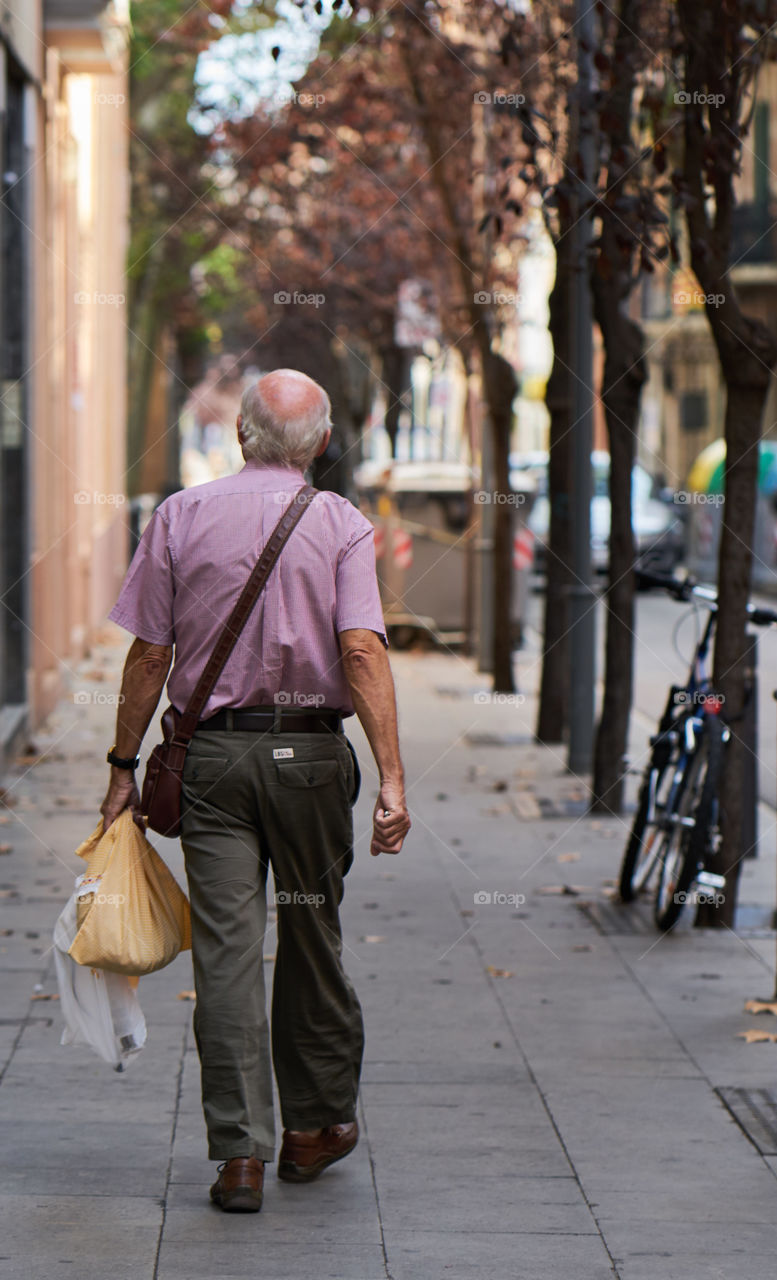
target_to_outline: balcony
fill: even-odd
[[[129,30],[129,0],[44,0],[44,24],[46,44],[57,49],[68,70],[74,73],[99,74],[119,73],[124,69]]]

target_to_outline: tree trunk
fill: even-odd
[[[385,426],[390,441],[392,458],[396,458],[396,450],[400,413],[405,404],[405,397],[409,387],[407,351],[403,348],[393,344],[382,351],[382,381],[387,392],[388,400],[385,415]]]
[[[143,458],[147,448],[146,432],[149,401],[156,359],[156,351],[164,326],[165,315],[155,294],[160,272],[162,250],[158,247],[150,253],[142,279],[133,283],[130,296],[127,343],[128,378],[127,391],[127,467],[126,485],[128,496],[133,498],[140,490],[142,480]]]
[[[550,418],[548,480],[549,524],[546,552],[546,582],[543,631],[543,654],[536,740],[548,744],[562,742],[568,725],[569,709],[569,600],[571,545],[570,510],[569,499],[572,481],[571,457],[572,401],[569,307],[571,280],[571,237],[567,234],[569,221],[568,216],[561,221],[559,238],[556,244],[556,277],[549,301],[549,325],[554,351],[554,359],[546,393],[546,403]]]
[[[475,298],[476,293],[485,287],[488,262],[477,262],[477,245],[468,226],[463,224],[458,207],[455,181],[447,158],[451,148],[443,146],[433,104],[426,96],[425,68],[421,59],[414,60],[406,41],[401,45],[408,78],[408,87],[418,109],[418,119],[430,161],[429,175],[437,191],[444,218],[444,229],[435,238],[444,242],[452,253],[469,317],[469,328],[462,338],[469,340],[479,356],[483,391],[488,417],[487,430],[492,431],[496,489],[506,496],[509,492],[509,451],[512,420],[512,404],[517,386],[514,373],[507,361],[492,350],[493,317]],[[494,689],[503,692],[513,692],[512,651],[510,632],[510,594],[512,575],[511,522],[507,502],[496,505],[494,524],[494,592],[492,660]],[[405,11],[412,16],[414,30],[423,40],[432,57],[437,57],[421,0],[416,0],[416,14],[405,4]]]
[[[511,604],[513,580],[512,565],[512,506],[505,502],[497,502],[494,511],[493,532],[494,536],[493,559],[493,609],[494,631],[492,654],[494,692],[511,693],[515,690],[512,663]],[[484,391],[489,410],[487,429],[491,430],[495,491],[505,496],[510,493],[509,468],[509,452],[512,418],[512,407],[517,385],[513,367],[502,357],[488,347],[483,358]]]
[[[592,812],[622,813],[626,755],[633,690],[634,624],[634,571],[635,548],[632,521],[632,473],[635,457],[641,388],[646,377],[643,358],[643,336],[640,327],[623,315],[618,299],[604,297],[613,285],[596,280],[594,289],[596,316],[605,337],[606,353],[603,394],[610,453],[610,495],[611,517],[608,584],[605,594],[606,613],[605,680],[602,710],[595,743]]]
[[[692,265],[704,294],[715,300],[705,306],[726,387],[725,439],[727,452],[718,584],[718,613],[712,683],[724,700],[723,714],[732,729],[719,796],[722,840],[710,861],[710,869],[726,877],[725,900],[721,907],[700,906],[696,924],[732,928],[734,921],[742,845],[742,787],[744,747],[738,732],[744,707],[748,641],[746,634],[758,468],[758,450],[764,405],[777,357],[777,340],[762,321],[742,314],[729,276],[734,202],[734,176],[738,171],[755,63],[748,51],[742,52],[743,6],[734,3],[719,11],[702,0],[678,0],[678,13],[683,35],[685,63],[682,183]],[[710,95],[720,95],[714,109],[706,107]],[[768,30],[775,15],[766,12],[762,16]],[[756,39],[752,47],[756,55],[760,41]]]
[[[635,550],[632,517],[632,473],[635,460],[641,393],[646,376],[643,329],[625,312],[634,282],[632,263],[640,244],[636,234],[624,240],[624,221],[616,212],[628,169],[624,157],[630,153],[633,102],[638,52],[641,0],[620,0],[614,47],[612,90],[602,115],[610,124],[608,172],[602,211],[600,246],[592,281],[594,312],[606,348],[602,391],[610,453],[609,491],[611,512],[608,583],[605,595],[606,621],[604,696],[595,743],[592,812],[622,813],[633,681],[635,620],[634,611],[634,570]]]
[[[698,908],[696,924],[702,927],[733,927],[741,862],[748,851],[742,847],[743,788],[746,748],[740,733],[745,701],[748,645],[745,609],[749,598],[758,471],[762,413],[767,390],[768,371],[762,367],[763,376],[745,385],[741,378],[742,360],[735,375],[731,368],[723,369],[727,384],[725,431],[727,454],[722,528],[719,555],[718,608],[712,682],[717,693],[724,699],[724,716],[731,729],[720,794],[722,842],[710,859],[710,870],[726,877],[725,900],[721,906],[703,905]],[[772,364],[777,356],[773,349]]]

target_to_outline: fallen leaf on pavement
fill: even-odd
[[[196,992],[193,990],[184,990],[178,993],[177,998],[178,1000],[191,1001],[196,1001]]]
[[[589,952],[593,950],[592,944],[579,944],[577,945],[573,945],[571,949],[574,952]]]
[[[745,1002],[744,1011],[753,1014],[769,1013],[777,1015],[777,1001],[768,1002],[755,1000],[749,1000]]]
[[[55,1001],[60,999],[59,994],[55,993],[51,994],[43,993],[38,993],[33,995],[29,998],[33,1001]]]
[[[777,1033],[773,1033],[752,1029],[743,1032],[737,1033],[737,1038],[743,1038],[747,1043],[766,1042],[777,1042]]]
[[[386,940],[384,936],[378,935],[364,935],[360,940],[366,943],[378,943],[383,942]]]
[[[13,851],[13,847],[9,844],[5,843],[0,843],[0,855],[9,854]]]
[[[516,975],[514,972],[489,965],[486,968],[486,972],[491,976],[497,978],[510,978]]]
[[[560,885],[556,884],[539,887],[535,892],[546,895],[562,895],[577,896],[582,893],[593,892],[592,888],[587,886],[573,885],[566,884]]]
[[[469,909],[462,909],[459,914],[463,917],[470,917],[475,914],[473,910]]]
[[[578,861],[580,858],[580,852],[570,852],[558,855],[557,861],[561,863],[569,863]]]

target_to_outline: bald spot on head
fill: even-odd
[[[325,389],[299,370],[280,369],[266,374],[244,391],[238,421],[239,437],[245,458],[253,457],[268,465],[293,466],[304,470],[325,447],[329,437],[331,405]]]
[[[282,420],[304,415],[324,404],[323,390],[315,382],[306,375],[296,370],[282,369],[272,371],[258,380],[256,390],[263,402],[277,418]]]

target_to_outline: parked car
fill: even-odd
[[[632,518],[637,554],[637,567],[662,573],[670,573],[684,556],[684,521],[671,496],[666,496],[650,473],[637,463],[632,470]],[[591,504],[591,541],[592,563],[595,572],[606,573],[608,568],[611,513],[609,492],[610,456],[606,451],[593,451],[592,455],[593,493]],[[511,455],[511,470],[516,476],[528,472],[535,478],[537,494],[527,523],[535,536],[535,568],[544,572],[550,513],[547,491],[548,456],[546,451]]]

